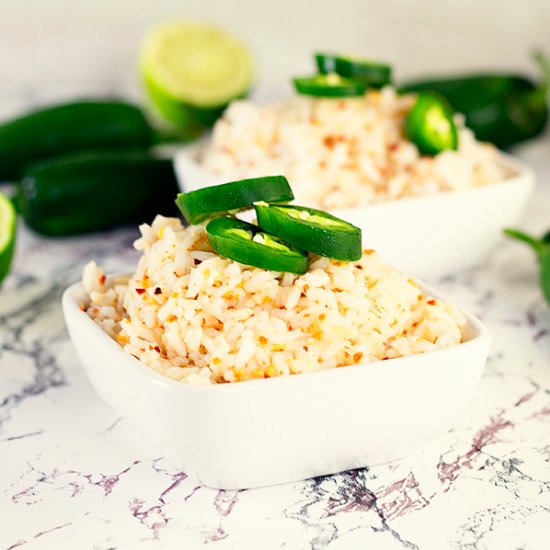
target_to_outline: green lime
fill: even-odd
[[[253,76],[253,65],[250,53],[246,46],[237,39],[223,30],[207,24],[191,23],[184,20],[162,24],[152,29],[145,37],[140,54],[140,70],[149,97],[154,107],[164,119],[191,135],[195,135],[215,122],[230,101],[245,96],[251,87]]]
[[[0,192],[0,284],[9,271],[13,255],[15,239],[16,225],[16,214],[13,205],[9,199]]]

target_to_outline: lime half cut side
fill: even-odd
[[[253,76],[253,67],[252,58],[247,47],[236,38],[221,29],[211,25],[181,21],[177,21],[156,26],[145,36],[140,55],[140,71],[150,100],[162,118],[184,130],[194,133],[213,124],[230,101],[244,97],[251,88]]]
[[[13,205],[9,199],[0,192],[0,284],[9,272],[14,250],[16,226],[16,214]]]

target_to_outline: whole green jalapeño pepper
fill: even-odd
[[[550,231],[548,232],[539,239],[516,229],[505,229],[505,233],[507,236],[523,242],[532,248],[538,258],[540,267],[540,282],[545,299],[550,305]]]
[[[498,148],[506,149],[541,134],[547,125],[548,117],[548,96],[550,77],[550,63],[542,53],[538,52],[533,57],[541,69],[542,77],[540,82],[536,83],[522,76],[510,74],[476,74],[460,76],[453,76],[409,82],[400,87],[400,91],[407,93],[434,92],[446,98],[456,111],[464,114],[466,124],[474,133],[477,139],[494,143]]]
[[[99,100],[68,103],[44,108],[0,125],[0,181],[16,180],[20,177],[28,165],[38,161],[80,151],[117,149],[145,149],[152,145],[155,138],[154,133],[140,108],[123,101],[109,101]]]
[[[144,151],[125,151],[109,150],[71,153],[51,159],[37,162],[27,167],[17,188],[17,201],[20,214],[28,226],[41,234],[60,237],[105,230],[127,224],[140,223],[150,220],[157,214],[172,215],[177,212],[172,198],[179,190],[171,159],[157,157]]]

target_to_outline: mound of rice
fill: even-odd
[[[263,270],[243,265],[217,255],[209,245],[204,225],[184,227],[178,219],[157,216],[152,225],[141,225],[142,236],[134,245],[143,252],[136,271],[130,278],[107,280],[102,270],[93,262],[84,267],[83,285],[89,296],[89,304],[83,306],[89,315],[128,352],[156,371],[175,380],[196,384],[223,383],[301,373],[398,357],[458,345],[462,340],[465,318],[451,305],[424,295],[414,281],[382,262],[374,251],[366,250],[359,261],[346,263],[315,256],[307,273],[301,276]]]
[[[446,151],[434,157],[421,157],[416,147],[404,135],[404,120],[414,102],[414,95],[398,95],[393,88],[387,87],[381,90],[371,90],[364,97],[341,99],[323,99],[299,96],[272,105],[260,106],[248,101],[234,102],[215,125],[212,138],[198,153],[197,161],[207,171],[224,181],[280,173],[292,181],[297,203],[325,209],[360,206],[412,196],[465,189],[488,184],[501,180],[509,175],[498,159],[498,151],[493,145],[479,143],[464,125],[461,115],[455,115],[459,130],[460,145],[458,151]]]

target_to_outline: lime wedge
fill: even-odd
[[[9,199],[0,192],[0,284],[9,271],[13,255],[15,239],[16,225],[16,214],[13,205]]]
[[[140,55],[140,70],[146,90],[153,105],[162,118],[193,134],[198,132],[214,123],[231,100],[245,96],[251,87],[253,75],[253,65],[251,56],[246,46],[237,39],[221,29],[210,25],[180,21],[162,24],[154,28],[145,36]]]

